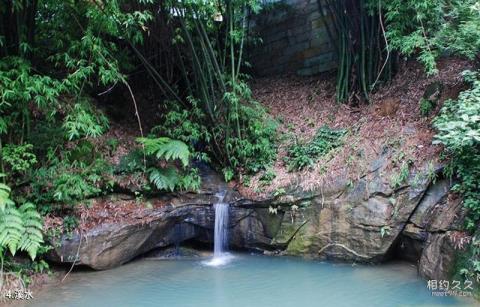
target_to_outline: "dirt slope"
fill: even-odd
[[[241,188],[246,196],[265,195],[283,187],[296,187],[308,190],[327,185],[336,176],[345,176],[354,180],[364,175],[370,163],[386,148],[392,149],[391,160],[413,161],[412,170],[424,165],[429,161],[435,162],[438,158],[441,147],[432,145],[435,132],[432,128],[431,122],[445,100],[456,97],[464,85],[462,81],[461,72],[472,67],[468,61],[457,59],[448,59],[440,61],[438,75],[427,78],[423,69],[417,62],[404,62],[394,79],[388,84],[380,86],[377,92],[371,95],[371,103],[354,108],[335,102],[335,75],[327,74],[314,77],[303,78],[294,76],[255,79],[251,84],[255,99],[265,106],[273,117],[280,122],[280,143],[278,156],[272,168],[277,177],[267,186],[258,179],[263,175],[259,174],[250,179],[250,186]],[[345,145],[319,160],[312,168],[298,172],[288,172],[283,160],[289,147],[296,138],[307,140],[311,139],[319,128],[326,124],[332,128],[343,128],[349,131],[344,141]],[[434,82],[440,82],[443,86],[437,107],[427,118],[420,115],[420,101],[427,87]],[[398,163],[392,163],[391,167],[399,167]]]

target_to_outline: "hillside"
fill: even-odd
[[[325,186],[339,176],[354,181],[365,175],[371,163],[388,148],[392,149],[389,158],[391,162],[389,167],[399,170],[403,161],[412,161],[411,171],[424,167],[430,162],[437,166],[442,148],[431,144],[436,133],[431,124],[446,99],[456,99],[460,91],[466,87],[460,74],[465,70],[473,68],[471,62],[457,59],[446,59],[439,62],[439,74],[433,77],[426,77],[420,64],[413,62],[406,62],[401,66],[397,75],[391,82],[380,87],[378,91],[371,95],[369,104],[355,107],[337,103],[333,94],[335,85],[333,75],[325,74],[318,77],[284,77],[255,79],[251,84],[255,99],[267,108],[270,115],[279,122],[279,138],[278,155],[271,169],[276,176],[268,185],[261,181],[264,172],[252,177],[250,186],[241,190],[248,196],[269,194],[280,188],[298,188],[310,190]],[[343,141],[343,145],[319,160],[307,169],[299,172],[288,172],[284,159],[290,146],[297,141],[303,142],[311,140],[318,129],[325,125],[335,129],[344,129],[348,132]],[[420,102],[428,87],[438,83],[443,86],[436,107],[426,116],[421,115]]]

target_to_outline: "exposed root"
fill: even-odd
[[[370,258],[370,256],[360,254],[353,250],[343,244],[337,243],[329,243],[318,251],[318,254],[320,254],[328,248],[333,246],[337,246],[342,248],[355,255],[358,257],[366,259]]]
[[[62,279],[61,282],[62,283],[63,283],[65,279],[66,279],[73,269],[76,263],[78,258],[79,258],[79,254],[82,242],[83,236],[83,232],[80,232],[80,239],[76,255],[74,260],[69,270]]]

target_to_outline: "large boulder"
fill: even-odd
[[[458,251],[455,248],[449,233],[431,233],[429,235],[422,253],[421,256],[418,269],[421,276],[427,279],[436,280],[442,280],[449,279],[456,261],[456,255]]]
[[[456,260],[456,256],[461,250],[462,246],[456,245],[454,241],[456,237],[466,235],[462,233],[464,217],[466,213],[462,205],[461,199],[453,196],[450,192],[452,185],[451,179],[441,179],[431,184],[425,195],[412,214],[406,226],[399,239],[399,243],[396,253],[398,257],[418,263],[419,272],[423,277],[431,279],[448,279]]]
[[[197,237],[199,230],[190,221],[195,219],[197,214],[202,214],[206,207],[195,205],[176,206],[171,205],[164,208],[153,210],[146,210],[144,216],[139,216],[138,220],[100,225],[81,233],[76,232],[71,235],[63,235],[58,242],[53,242],[55,247],[50,256],[51,260],[63,263],[70,263],[75,262],[76,265],[85,265],[98,270],[113,268],[131,260],[136,257],[153,249],[170,245]]]
[[[238,236],[244,235],[245,246],[260,248],[265,242],[265,237],[272,240],[266,249],[275,249],[284,254],[350,261],[377,262],[386,259],[419,203],[422,199],[429,185],[428,179],[412,175],[405,184],[395,189],[391,187],[389,175],[385,175],[386,162],[384,158],[372,163],[371,172],[352,185],[341,178],[323,189],[313,192],[296,192],[274,200],[266,201],[267,205],[256,205],[254,214],[248,216],[255,221],[244,221],[244,224],[257,225],[256,229],[264,228],[262,233],[257,235],[245,236],[245,227],[236,232]],[[269,211],[278,217],[264,221]],[[415,185],[412,184],[415,176]]]

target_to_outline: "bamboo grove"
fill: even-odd
[[[391,78],[394,67],[394,57],[389,54],[388,43],[385,39],[385,31],[383,17],[381,13],[381,1],[376,5],[370,5],[367,0],[354,1],[350,0],[333,1],[329,0],[317,0],[318,6],[323,18],[331,40],[334,44],[336,50],[338,63],[336,94],[339,101],[368,100],[369,94],[380,81],[387,81]]]
[[[396,71],[400,56],[407,57],[414,57],[424,65],[426,73],[430,75],[437,73],[436,60],[443,55],[460,55],[473,60],[478,58],[479,4],[476,0],[458,1],[434,0],[409,1],[391,0],[341,0],[337,1],[327,0],[317,0],[319,11],[322,15],[331,40],[336,48],[338,67],[336,93],[338,101],[356,103],[369,100],[369,93],[375,90],[381,84],[389,81]]]

